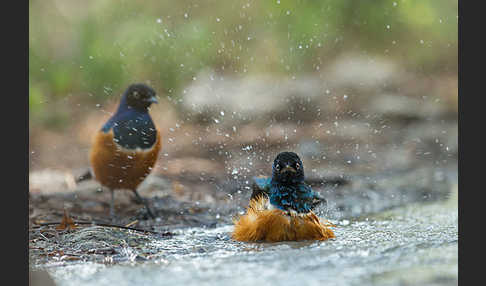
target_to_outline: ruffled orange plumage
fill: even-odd
[[[334,232],[329,228],[334,226],[332,223],[321,221],[317,215],[311,211],[304,214],[288,213],[279,209],[273,209],[269,208],[268,198],[262,195],[250,201],[246,214],[234,220],[234,230],[231,237],[237,241],[252,242],[262,241],[267,242],[292,241],[311,240],[318,240],[322,241],[331,238],[335,238]]]

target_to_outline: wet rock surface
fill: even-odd
[[[458,237],[457,188],[452,188],[449,199],[427,203],[413,203],[359,219],[337,220],[334,230],[337,238],[322,242],[250,243],[237,242],[230,239],[231,225],[223,225],[212,228],[196,227],[179,229],[170,237],[119,230],[115,228],[88,227],[66,234],[59,239],[61,250],[49,261],[37,264],[42,265],[59,285],[110,285],[115,283],[121,285],[146,284],[156,285],[177,284],[224,285],[231,283],[237,285],[253,284],[263,280],[270,285],[293,285],[298,282],[308,285],[324,283],[336,285],[388,285],[398,283],[428,285],[457,285],[457,241]],[[260,275],[253,275],[257,270]]]
[[[183,283],[221,285],[231,283],[237,285],[256,283],[248,274],[268,266],[259,279],[290,285],[298,281],[307,284],[357,285],[361,282],[377,285],[403,284],[457,285],[457,204],[457,113],[453,98],[457,88],[453,80],[441,85],[432,80],[418,80],[386,63],[380,63],[381,73],[356,69],[352,84],[342,76],[343,67],[349,62],[338,62],[321,76],[286,81],[269,78],[221,80],[210,72],[200,76],[180,100],[169,99],[159,112],[153,110],[155,122],[160,122],[164,140],[162,151],[154,171],[139,188],[140,194],[147,198],[158,218],[149,219],[143,205],[136,202],[131,191],[117,190],[115,197],[116,218],[112,221],[108,214],[110,194],[92,180],[75,185],[74,178],[88,168],[85,158],[77,165],[70,164],[76,156],[87,157],[89,142],[80,140],[80,145],[56,146],[57,150],[77,150],[65,166],[58,160],[41,168],[42,151],[31,155],[35,164],[29,176],[29,255],[31,268],[38,271],[46,268],[59,285],[112,285]],[[304,163],[307,182],[327,200],[327,205],[317,210],[318,215],[336,224],[336,239],[322,243],[310,242],[270,244],[243,244],[230,240],[233,217],[243,213],[251,193],[251,178],[256,175],[270,175],[272,162],[276,154],[285,150],[297,151]],[[66,209],[76,224],[74,229],[57,229]],[[78,129],[88,133],[98,127],[82,126]],[[96,114],[89,122],[99,122],[102,118]],[[297,269],[299,274],[290,274],[289,269]]]

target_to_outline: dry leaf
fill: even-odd
[[[56,230],[65,230],[66,228],[69,229],[75,229],[76,227],[75,223],[74,222],[65,209],[64,210],[64,214],[63,218],[61,222],[57,227],[56,225]]]

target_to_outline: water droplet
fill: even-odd
[[[250,145],[243,147],[242,150],[247,151],[253,150],[251,149],[254,148]]]

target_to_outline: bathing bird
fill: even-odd
[[[254,178],[253,191],[246,214],[234,220],[235,227],[232,235],[233,239],[240,241],[266,241],[270,242],[283,241],[314,240],[324,240],[334,237],[334,233],[329,227],[334,225],[322,221],[312,210],[326,200],[304,182],[305,177],[303,163],[297,154],[293,152],[282,152],[276,156],[272,168],[272,178],[260,177]]]
[[[122,96],[117,110],[94,136],[90,154],[91,172],[80,177],[78,181],[93,177],[103,186],[109,189],[111,193],[110,210],[110,217],[114,218],[115,190],[131,190],[138,201],[145,204],[148,215],[154,218],[154,214],[150,208],[147,200],[141,197],[137,191],[137,188],[151,172],[154,166],[161,148],[161,136],[149,113],[149,108],[153,103],[157,103],[156,92],[146,84],[136,83],[128,86]]]

